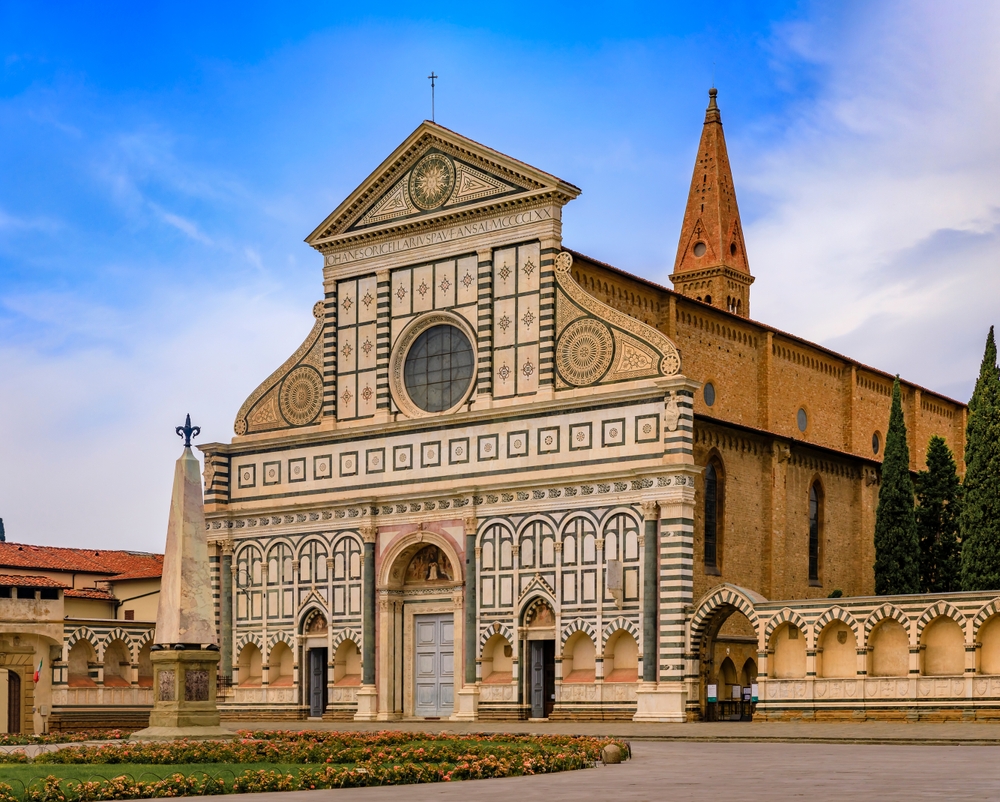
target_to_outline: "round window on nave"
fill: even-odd
[[[474,366],[474,356],[472,346],[468,338],[458,327],[448,324],[440,324],[427,329],[416,338],[406,355],[403,374],[405,389],[414,405],[427,412],[436,413],[452,409],[464,399],[472,382]]]

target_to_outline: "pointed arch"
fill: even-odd
[[[922,634],[927,625],[937,618],[944,616],[953,619],[962,629],[964,634],[966,634],[967,617],[955,607],[946,601],[940,600],[930,606],[924,611],[916,622],[915,635],[919,643]]]
[[[610,637],[616,632],[622,630],[626,631],[633,636],[637,644],[641,642],[639,627],[632,620],[622,617],[618,617],[605,625],[599,645],[602,652],[607,644]]]
[[[839,621],[850,627],[860,645],[860,630],[858,622],[852,614],[841,607],[836,606],[829,609],[818,618],[814,624],[815,636],[817,639],[819,635],[827,625],[835,621]]]
[[[809,626],[806,620],[802,615],[788,607],[784,607],[774,615],[769,618],[764,630],[764,645],[769,647],[771,638],[776,629],[785,623],[793,624],[806,634],[807,642],[807,648],[814,648],[815,634]]]
[[[97,654],[101,641],[95,633],[89,627],[78,627],[69,637],[66,642],[66,646],[67,650],[71,649],[80,640],[85,640],[91,645],[94,650],[95,654]]]
[[[887,618],[892,618],[901,624],[908,633],[910,632],[910,620],[901,609],[890,603],[886,603],[871,613],[865,621],[864,630],[864,642],[866,646],[873,628]]]
[[[568,623],[564,623],[560,635],[560,648],[564,647],[568,639],[576,632],[581,631],[585,633],[597,647],[598,643],[596,629],[593,623],[577,617]]]
[[[269,636],[267,640],[267,655],[271,652],[279,642],[283,643],[287,646],[294,652],[296,639],[294,633],[286,632],[278,632]]]
[[[121,628],[117,627],[109,631],[101,640],[99,651],[99,659],[103,661],[104,652],[111,642],[118,640],[125,644],[129,651],[130,660],[134,663],[137,659],[137,650],[132,635]]]
[[[1000,612],[1000,597],[997,597],[980,609],[974,617],[972,623],[972,631],[973,641],[978,638],[979,631],[983,625],[989,619]]]
[[[496,634],[500,634],[507,640],[509,644],[513,644],[515,636],[512,628],[507,624],[497,621],[484,627],[480,633],[479,642],[479,651],[481,655],[487,642]]]
[[[709,590],[695,606],[695,612],[691,620],[691,635],[693,643],[698,641],[708,624],[717,612],[724,608],[735,608],[747,618],[759,637],[759,618],[754,606],[757,603],[767,601],[762,596],[746,589],[726,583]]]
[[[257,647],[263,655],[264,649],[264,643],[262,638],[259,633],[253,632],[245,632],[238,636],[235,645],[235,650],[237,654],[247,645],[251,643]]]

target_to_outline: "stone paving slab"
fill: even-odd
[[[404,786],[212,797],[229,802],[464,802],[536,802],[580,802],[585,799],[619,802],[717,802],[724,799],[825,802],[829,800],[877,800],[881,802],[936,800],[1000,800],[1000,764],[995,747],[973,746],[827,744],[644,742],[634,744],[634,759],[619,765],[549,775]]]
[[[461,722],[420,720],[367,723],[355,722],[285,721],[271,722],[223,722],[224,726],[234,729],[310,730],[359,732],[386,730],[460,734],[483,733],[506,733],[609,736],[635,741],[738,742],[846,743],[879,744],[1000,745],[1000,722],[921,722],[917,723],[878,721],[866,722],[731,722],[664,724],[625,722]]]

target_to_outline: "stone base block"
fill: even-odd
[[[354,717],[354,721],[373,721],[377,720],[378,707],[377,702],[377,693],[375,685],[364,685],[358,690],[357,697],[357,711]]]
[[[182,739],[203,741],[208,740],[230,740],[236,737],[236,732],[217,726],[195,727],[150,727],[134,733],[129,737],[129,741],[150,741],[154,742],[171,741]]]
[[[458,709],[450,718],[454,721],[478,721],[479,688],[476,686],[465,686],[458,693]]]
[[[217,704],[216,689],[217,670],[220,656],[219,651],[162,649],[151,653],[154,672],[154,705],[149,717],[149,727],[130,736],[133,741],[166,741],[182,738],[198,740],[230,739],[235,737],[235,732],[220,727],[220,716]]]
[[[680,723],[686,721],[686,707],[687,697],[686,686],[682,681],[673,683],[642,683],[637,690],[637,706],[633,721],[642,722]]]

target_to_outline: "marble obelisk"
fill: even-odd
[[[232,738],[236,734],[220,727],[216,696],[217,673],[220,656],[214,616],[201,480],[200,464],[191,451],[191,437],[200,433],[200,427],[192,427],[189,414],[184,427],[177,427],[177,433],[185,439],[184,451],[176,463],[168,524],[156,628],[151,655],[154,671],[154,704],[148,728],[135,733],[131,738],[139,740],[208,739]]]

